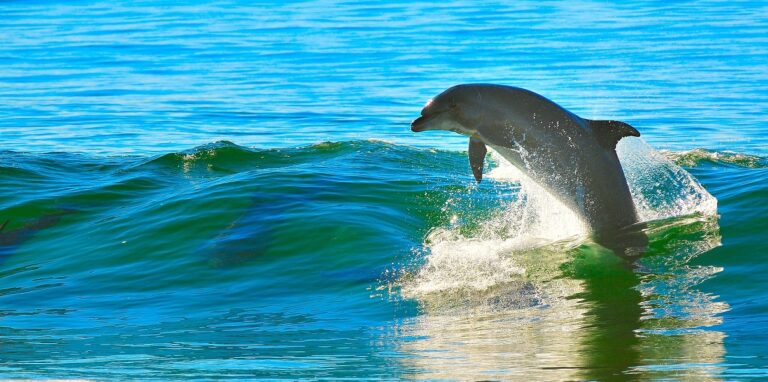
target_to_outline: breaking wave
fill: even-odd
[[[503,197],[497,208],[488,211],[469,229],[462,224],[462,219],[452,218],[452,224],[435,228],[426,235],[423,247],[416,250],[416,256],[423,265],[407,272],[400,280],[401,292],[407,298],[413,298],[431,305],[458,306],[460,301],[473,306],[488,306],[488,301],[497,301],[501,290],[505,296],[515,295],[516,307],[524,300],[532,306],[540,306],[548,294],[563,297],[577,292],[578,288],[572,285],[568,292],[563,292],[563,282],[557,282],[556,291],[546,292],[540,284],[530,283],[531,278],[555,279],[561,272],[558,267],[569,260],[568,252],[584,244],[595,250],[599,247],[589,241],[587,228],[577,215],[495,152],[491,152],[491,169],[486,178],[493,180],[491,193]],[[709,228],[716,231],[717,200],[691,175],[660,152],[654,150],[638,137],[621,140],[617,148],[641,221],[657,222],[671,227],[692,217],[694,221],[715,219],[714,228]],[[462,214],[458,200],[483,197],[477,189],[466,192],[459,191],[449,199],[443,210],[455,217]],[[720,243],[718,239],[697,247],[696,253],[700,253]],[[543,257],[548,257],[553,264],[542,266]],[[484,303],[476,302],[478,295],[483,296]],[[542,275],[542,268],[548,269]]]

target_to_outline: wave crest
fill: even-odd
[[[760,156],[726,151],[714,151],[700,148],[679,152],[664,150],[658,152],[679,166],[692,167],[698,166],[704,164],[724,164],[750,168],[761,168],[768,167],[768,158]]]

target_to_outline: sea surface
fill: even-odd
[[[768,380],[768,24],[768,5],[760,1],[508,1],[348,1],[9,1],[0,1],[0,379],[170,380],[174,379],[445,380],[706,380]],[[475,184],[467,162],[467,138],[448,132],[411,133],[409,125],[426,101],[451,85],[475,81],[531,88],[585,118],[622,120],[638,128],[643,137],[622,139],[617,149],[650,244],[644,256],[631,264],[593,242],[573,213],[493,152],[482,184]]]

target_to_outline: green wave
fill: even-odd
[[[663,155],[678,165],[686,167],[693,167],[706,164],[725,165],[732,165],[749,168],[761,168],[768,167],[768,158],[760,156],[726,151],[715,151],[699,148],[681,152],[667,151],[662,151]]]

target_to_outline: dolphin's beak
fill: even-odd
[[[411,123],[411,130],[414,132],[420,132],[430,130],[438,130],[438,128],[431,126],[429,122],[439,116],[442,113],[434,113],[430,115],[424,115],[422,112],[422,115]]]
[[[426,130],[426,127],[425,122],[429,119],[424,116],[421,116],[413,121],[412,120],[411,126],[411,130],[414,132],[420,132]]]

